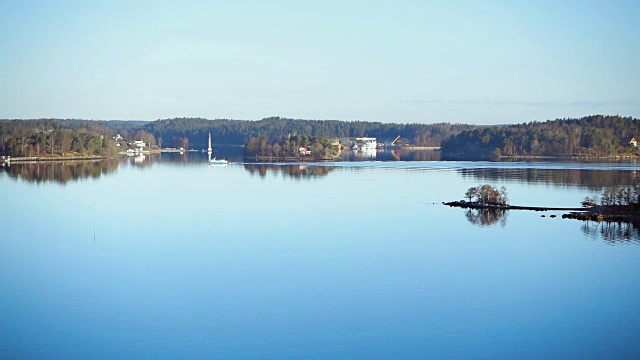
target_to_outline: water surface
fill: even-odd
[[[84,358],[107,359],[132,358],[547,358],[635,358],[639,356],[640,249],[637,230],[633,225],[585,223],[535,212],[515,211],[502,214],[483,214],[443,206],[440,202],[461,199],[468,187],[486,183],[507,188],[512,205],[577,207],[584,196],[601,193],[602,187],[636,185],[635,164],[507,163],[424,161],[334,163],[326,164],[236,164],[210,168],[198,153],[80,165],[26,164],[0,170],[0,197],[4,206],[0,247],[0,353],[3,358]]]

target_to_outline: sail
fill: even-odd
[[[211,141],[211,135],[209,131],[208,147],[207,151],[210,152],[212,152]]]

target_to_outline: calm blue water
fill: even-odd
[[[501,216],[487,216],[441,205],[441,201],[460,200],[468,187],[486,183],[507,187],[512,205],[577,206],[585,195],[599,194],[603,186],[635,184],[637,167],[631,164],[501,163],[477,162],[371,162],[275,166],[232,164],[226,167],[209,167],[199,153],[183,157],[163,153],[162,159],[126,160],[108,165],[84,165],[71,168],[55,165],[15,165],[0,172],[0,197],[2,204],[0,243],[0,358],[6,359],[311,358],[532,358],[640,358],[640,246],[637,229],[629,225],[589,224],[538,212],[513,211]]]

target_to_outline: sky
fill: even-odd
[[[640,1],[546,1],[332,1],[188,1],[29,1],[0,0],[0,118],[55,118],[152,120],[177,117],[229,118],[255,120],[271,116],[306,119],[358,120],[404,123],[437,123],[504,124],[601,114],[640,117]]]

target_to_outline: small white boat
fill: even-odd
[[[211,158],[212,151],[211,142],[211,135],[209,132],[209,140],[207,152],[209,157],[208,161],[209,165],[227,165],[228,161],[224,159],[216,159],[215,157]]]

